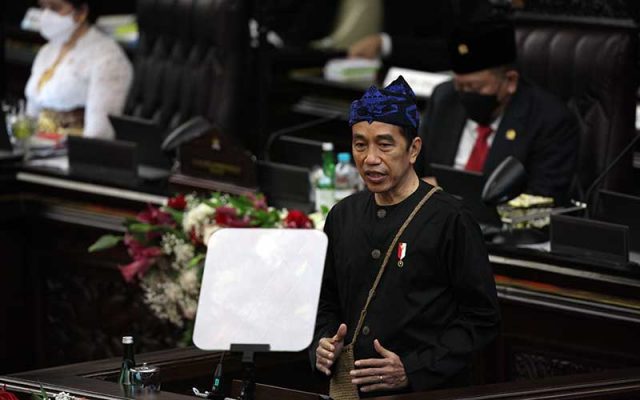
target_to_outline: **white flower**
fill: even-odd
[[[215,224],[210,224],[212,225],[205,225],[203,228],[203,241],[205,245],[208,245],[208,241],[212,234],[214,233],[221,228],[219,225]]]
[[[57,393],[54,397],[55,400],[75,400],[76,398],[76,397],[69,394],[70,393],[63,392]]]
[[[211,217],[215,213],[215,209],[204,203],[200,203],[192,209],[185,213],[183,217],[183,230],[188,233],[193,230],[197,236],[201,238],[203,233],[203,225],[207,223]]]
[[[180,286],[185,292],[190,293],[194,293],[197,295],[200,286],[200,282],[198,276],[198,272],[196,268],[188,268],[190,269],[183,270],[180,274],[178,281]]]
[[[315,229],[319,230],[323,230],[324,225],[325,221],[325,218],[322,212],[315,212],[313,213],[308,215],[309,219],[313,222],[314,226]]]
[[[181,306],[185,318],[192,320],[195,319],[196,314],[197,310],[197,298],[185,298],[184,301]]]
[[[177,264],[186,266],[195,255],[195,250],[192,244],[186,242],[182,240],[179,240],[173,249],[173,253],[175,254],[175,261]]]
[[[181,288],[177,283],[171,281],[164,283],[164,287],[165,295],[169,301],[175,302],[176,301],[182,296],[182,292]]]

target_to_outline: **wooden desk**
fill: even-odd
[[[576,375],[533,381],[506,383],[384,397],[379,399],[414,400],[422,399],[429,400],[480,400],[569,399],[595,400],[632,399],[640,398],[640,369],[626,369],[594,374]],[[21,400],[27,400],[30,394],[40,391],[40,385],[51,395],[64,391],[73,395],[87,398],[104,400],[133,398],[125,389],[116,383],[120,358],[109,359],[3,376],[0,376],[0,385],[7,385],[7,390],[17,393]],[[321,399],[327,388],[320,387],[308,368],[303,368],[304,361],[299,354],[272,353],[257,355],[257,371],[256,400],[306,400]],[[194,349],[179,349],[138,355],[139,362],[146,361],[161,368],[162,391],[153,397],[159,400],[185,400],[191,397],[191,387],[196,386],[201,390],[205,389],[219,357],[219,353],[207,353]],[[226,356],[224,361],[225,380],[240,379],[240,355]],[[239,385],[235,381],[232,389],[228,383],[226,392],[237,396]]]

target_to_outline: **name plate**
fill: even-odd
[[[180,172],[185,175],[225,182],[246,187],[255,187],[257,183],[256,174],[255,157],[247,150],[217,129],[213,127],[211,131],[178,147],[178,158],[180,162]]]
[[[435,86],[451,79],[452,75],[449,73],[434,73],[409,69],[396,67],[391,67],[388,71],[384,80],[384,86],[388,85],[397,78],[402,75],[407,82],[411,87],[416,95],[422,97],[430,97]]]

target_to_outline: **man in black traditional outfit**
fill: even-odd
[[[328,376],[336,373],[336,362],[358,330],[357,340],[352,347],[355,361],[348,369],[353,384],[358,385],[361,396],[376,396],[469,384],[471,355],[496,337],[500,319],[494,280],[481,233],[477,224],[457,200],[419,179],[413,167],[421,148],[421,139],[417,135],[419,117],[413,92],[401,76],[383,90],[373,87],[351,105],[352,149],[355,162],[368,190],[352,195],[334,206],[327,218],[325,228],[329,241],[314,341],[309,351],[316,369]],[[360,315],[368,299],[370,303],[359,325]],[[369,294],[380,271],[379,285]],[[415,216],[407,225],[406,221],[415,209]],[[386,258],[386,268],[380,272]],[[405,229],[397,235],[403,224]]]

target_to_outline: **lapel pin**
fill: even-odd
[[[515,140],[515,139],[517,135],[516,131],[513,129],[508,129],[506,133],[506,138],[511,141]]]

